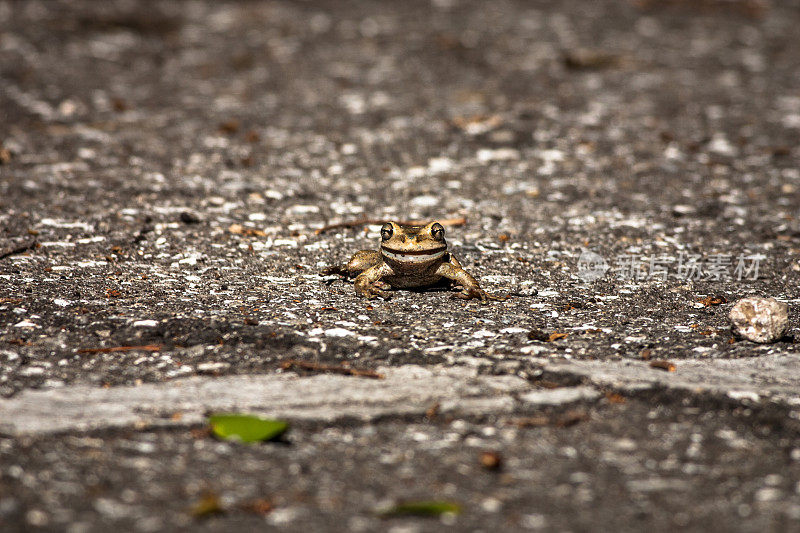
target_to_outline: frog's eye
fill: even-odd
[[[387,223],[386,222],[381,229],[381,237],[383,241],[387,241],[388,240],[392,237],[393,233],[393,228],[391,224]]]
[[[431,234],[435,240],[441,241],[444,239],[445,231],[443,226],[439,223],[435,223],[431,228]]]

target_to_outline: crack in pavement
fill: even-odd
[[[735,400],[757,401],[768,398],[772,401],[800,407],[800,354],[769,354],[759,357],[735,359],[682,360],[675,363],[675,372],[669,372],[651,367],[647,361],[624,360],[608,361],[534,359],[535,363],[540,364],[543,370],[587,379],[596,386],[610,387],[624,391],[634,391],[661,386],[697,394],[702,393],[720,394]]]
[[[593,401],[600,397],[599,388],[608,387],[633,392],[660,386],[693,393],[709,393],[723,395],[734,400],[754,402],[764,398],[794,406],[800,403],[800,355],[776,355],[750,359],[695,361],[682,361],[675,372],[665,372],[650,368],[645,361],[602,361],[532,360],[545,370],[586,378],[591,385],[544,390],[536,388],[523,378],[512,375],[480,375],[475,368],[408,365],[379,369],[387,378],[383,380],[369,380],[326,374],[302,377],[291,373],[252,376],[194,377],[161,383],[105,388],[82,384],[47,390],[27,390],[12,398],[0,401],[0,433],[17,436],[128,427],[138,428],[193,425],[201,422],[209,411],[245,411],[292,420],[335,422],[351,418],[368,421],[387,416],[422,415],[435,404],[439,412],[465,415],[507,413],[519,408]]]
[[[303,377],[292,374],[280,374],[249,376],[195,377],[168,382],[108,388],[78,385],[46,390],[27,390],[11,399],[0,401],[0,432],[13,435],[54,433],[74,430],[81,431],[117,427],[183,426],[200,423],[208,411],[247,411],[280,418],[329,421],[354,418],[366,421],[387,415],[423,414],[434,404],[439,403],[439,412],[475,413],[511,411],[517,403],[509,394],[531,390],[531,383],[517,376],[481,376],[474,369],[459,368],[407,366],[380,369],[387,377],[383,380],[369,380],[326,374]]]

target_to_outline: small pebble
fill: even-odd
[[[499,470],[502,466],[502,457],[498,452],[494,451],[484,451],[480,453],[479,458],[480,464],[485,468],[489,470]]]
[[[200,217],[196,213],[189,211],[184,211],[179,214],[180,221],[186,224],[196,224],[200,222]]]
[[[772,298],[751,297],[738,300],[731,310],[729,316],[735,332],[742,337],[751,341],[759,343],[769,343],[777,341],[785,335],[788,323],[788,306]]]
[[[527,335],[528,339],[533,340],[541,341],[545,342],[549,340],[549,334],[541,330],[537,329],[532,329]]]

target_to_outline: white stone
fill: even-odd
[[[19,375],[26,376],[36,376],[44,374],[45,370],[43,367],[35,366],[26,367],[19,371]]]
[[[318,206],[314,205],[304,205],[299,204],[291,206],[287,209],[287,213],[294,214],[306,214],[317,213],[321,210]]]
[[[138,320],[140,321],[136,321],[132,324],[133,326],[134,327],[156,327],[159,323],[155,320]]]
[[[343,328],[331,328],[324,331],[325,336],[332,337],[344,337],[356,335],[354,332]]]
[[[756,402],[760,399],[760,395],[752,391],[742,391],[732,390],[727,393],[729,397],[735,400],[748,400]]]
[[[440,201],[440,197],[431,195],[423,195],[412,198],[410,202],[412,206],[419,207],[433,207],[439,204]]]
[[[481,502],[481,506],[482,510],[486,512],[493,513],[498,512],[502,507],[502,502],[496,498],[488,497]]]
[[[732,145],[724,135],[720,134],[715,134],[708,146],[709,151],[722,155],[731,157],[735,157],[739,151]]]
[[[592,387],[583,386],[577,387],[567,387],[554,389],[538,390],[526,393],[520,396],[521,400],[527,403],[537,405],[559,405],[584,400],[592,400],[596,399],[600,396],[600,392]]]
[[[445,157],[439,157],[437,158],[433,158],[429,160],[428,165],[429,170],[433,173],[441,173],[450,171],[453,167],[453,161]]]
[[[545,529],[548,524],[546,516],[539,514],[527,514],[523,515],[520,521],[521,526],[526,529],[538,530]]]
[[[758,490],[755,495],[755,499],[760,502],[766,502],[780,500],[783,494],[781,490],[777,488],[773,487],[765,487]]]
[[[230,363],[224,362],[208,362],[204,363],[197,364],[197,371],[200,373],[212,373],[225,370],[230,367]]]
[[[520,155],[518,150],[510,148],[501,148],[497,149],[480,149],[477,153],[477,159],[482,162],[499,161],[519,159]]]
[[[737,334],[751,341],[759,343],[769,343],[777,341],[785,335],[788,324],[788,307],[785,303],[779,302],[773,298],[750,297],[737,301],[729,313],[729,317]]]

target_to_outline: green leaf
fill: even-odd
[[[380,510],[379,514],[384,517],[401,516],[438,516],[449,513],[453,514],[457,514],[461,512],[461,507],[458,503],[445,501],[417,501],[402,503],[386,509]]]
[[[220,438],[228,440],[237,440],[248,443],[256,442],[274,439],[284,433],[288,428],[288,423],[284,421],[261,418],[253,415],[241,414],[212,414],[208,419],[213,433]]]

